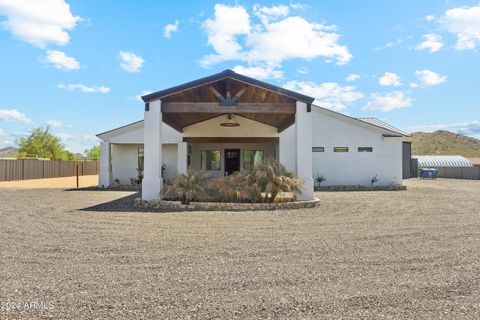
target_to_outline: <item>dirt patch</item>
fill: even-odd
[[[76,176],[72,177],[51,178],[47,179],[36,179],[16,181],[0,181],[0,188],[28,189],[60,188],[76,188]],[[98,186],[98,175],[90,175],[88,176],[79,176],[79,186],[83,188],[84,187]]]
[[[130,319],[254,319],[275,318],[286,319],[357,318],[428,319],[475,319],[480,317],[480,214],[478,207],[480,181],[458,181],[450,180],[422,181],[407,181],[408,190],[403,192],[318,192],[316,197],[321,199],[321,207],[291,211],[155,213],[141,212],[132,205],[136,193],[123,191],[65,191],[58,189],[0,189],[0,276],[2,280],[0,295],[1,301],[45,301],[54,303],[53,310],[0,310],[0,318],[96,319],[101,318]]]

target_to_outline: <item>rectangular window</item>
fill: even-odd
[[[245,150],[244,153],[243,165],[243,169],[248,170],[254,169],[256,166],[264,160],[264,151],[262,150]]]
[[[324,152],[324,147],[312,147],[312,152]]]
[[[349,148],[347,147],[334,147],[334,152],[343,153],[349,152]]]
[[[373,152],[373,148],[371,147],[358,147],[358,152]]]
[[[220,170],[221,168],[221,152],[217,150],[202,150],[201,153],[201,170]]]
[[[144,171],[144,148],[138,148],[138,166],[138,170],[143,171]]]

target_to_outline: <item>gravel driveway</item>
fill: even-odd
[[[0,278],[1,319],[34,319],[44,317],[59,319],[247,319],[338,319],[378,318],[399,319],[480,319],[480,181],[458,181],[450,180],[424,181],[410,180],[408,191],[317,193],[323,204],[316,209],[268,212],[194,212],[184,213],[136,212],[130,205],[135,193],[115,191],[66,191],[58,189],[0,189]],[[25,308],[25,302],[36,302],[33,307]]]

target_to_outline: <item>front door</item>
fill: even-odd
[[[240,149],[225,149],[225,175],[230,175],[235,172],[240,170]]]

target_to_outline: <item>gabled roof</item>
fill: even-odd
[[[344,117],[348,119],[352,120],[358,123],[370,125],[370,126],[386,130],[391,132],[393,137],[410,137],[410,135],[376,118],[357,118],[329,109],[317,105],[311,104],[318,110],[322,110],[336,115],[340,117]],[[383,135],[386,136],[388,135]]]
[[[401,136],[406,136],[406,137],[410,136],[409,134],[393,126],[389,125],[389,124],[378,119],[376,118],[371,117],[367,118],[357,118],[362,121],[390,131],[396,133]]]
[[[117,134],[123,130],[127,130],[140,127],[143,127],[143,124],[144,120],[141,120],[125,125],[97,134],[96,136],[101,139],[103,139],[103,137],[109,134],[113,134],[113,135]]]
[[[142,97],[143,101],[146,102],[163,98],[186,90],[205,85],[224,79],[229,78],[235,80],[270,91],[274,92],[281,95],[289,97],[293,99],[307,103],[313,103],[314,98],[277,86],[252,78],[239,74],[229,69],[228,69],[216,74],[215,74],[189,82],[143,96]]]

